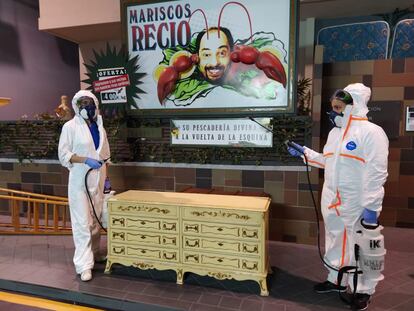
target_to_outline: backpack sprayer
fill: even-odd
[[[355,297],[359,275],[369,276],[370,279],[380,281],[385,277],[381,274],[384,268],[384,259],[386,252],[384,245],[384,238],[380,231],[384,228],[378,224],[374,225],[370,225],[364,224],[362,219],[357,223],[355,230],[355,241],[354,250],[355,266],[347,266],[339,268],[334,267],[327,263],[322,255],[320,243],[320,237],[319,216],[316,203],[312,189],[310,178],[308,160],[306,155],[295,144],[288,140],[285,140],[285,145],[294,149],[304,156],[306,168],[308,184],[312,199],[315,213],[317,226],[317,243],[319,256],[324,265],[333,270],[338,272],[337,283],[340,286],[345,273],[349,274],[353,274],[353,288],[352,301]],[[256,123],[270,132],[274,134],[273,130],[261,124],[250,116],[249,119]],[[340,298],[347,303],[353,302],[343,297],[339,291]]]

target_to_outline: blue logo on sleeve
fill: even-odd
[[[355,142],[353,141],[351,141],[347,143],[346,148],[349,150],[353,150],[357,148],[355,147],[357,147]]]

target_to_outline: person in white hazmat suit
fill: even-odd
[[[355,265],[354,245],[356,238],[356,229],[362,225],[366,228],[377,228],[377,218],[381,212],[384,193],[383,186],[387,177],[388,148],[389,144],[388,139],[382,128],[368,121],[367,114],[368,110],[367,105],[371,95],[371,89],[360,83],[349,84],[344,90],[337,90],[331,99],[332,110],[328,115],[334,126],[329,134],[322,154],[295,144],[306,156],[310,165],[326,170],[321,199],[321,208],[325,226],[325,261],[334,268]],[[351,303],[351,307],[355,310],[363,310],[367,308],[371,296],[374,292],[379,279],[370,277],[364,273],[358,279],[355,297]],[[322,293],[347,290],[345,277],[343,284],[337,284],[337,278],[338,272],[327,267],[329,272],[326,282],[315,285],[315,292]],[[301,156],[300,152],[292,147],[288,147],[289,154],[296,156]],[[348,284],[353,291],[353,278],[351,273],[348,277]]]
[[[99,255],[100,227],[94,215],[85,187],[85,176],[89,169],[94,169],[88,174],[87,184],[96,213],[100,217],[103,204],[103,192],[107,169],[104,163],[111,156],[106,132],[103,126],[102,118],[99,114],[98,100],[92,92],[85,90],[79,90],[72,99],[72,106],[75,113],[74,117],[63,125],[59,141],[58,154],[61,164],[69,169],[68,196],[75,251],[73,260],[77,274],[81,275],[81,281],[88,281],[92,279],[92,270],[94,266],[94,261],[99,261],[103,259]]]

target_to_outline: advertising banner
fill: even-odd
[[[270,128],[270,124],[271,118],[259,118],[255,120],[261,124],[259,124],[247,118],[240,118],[236,119],[221,119],[177,120],[171,120],[171,145],[195,145],[218,146],[247,147],[272,147],[272,133],[264,127]]]
[[[290,0],[242,0],[237,2],[221,0],[194,0],[190,1],[175,1],[146,4],[124,2],[123,22],[126,44],[130,57],[138,56],[140,71],[146,74],[141,80],[140,88],[145,92],[134,98],[134,103],[130,105],[142,110],[190,109],[251,109],[288,111],[294,105],[291,101],[295,34],[295,17],[293,5],[297,2]]]

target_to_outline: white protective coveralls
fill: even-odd
[[[93,213],[87,194],[85,186],[85,176],[90,167],[83,163],[71,163],[70,160],[75,153],[78,156],[92,158],[98,160],[104,160],[110,158],[110,151],[108,142],[101,115],[97,115],[97,123],[99,131],[99,145],[96,151],[92,136],[85,120],[80,116],[77,104],[78,99],[84,96],[91,97],[94,101],[98,111],[98,100],[90,91],[82,90],[76,93],[72,101],[72,106],[76,116],[64,124],[59,141],[58,154],[61,164],[69,169],[68,196],[73,236],[75,247],[75,251],[73,259],[76,271],[79,274],[86,270],[92,269],[94,265],[94,257],[98,256],[100,236],[100,227]],[[89,191],[94,205],[97,216],[100,217],[102,209],[104,196],[103,192],[106,175],[106,166],[104,163],[100,169],[93,170],[89,173],[87,182]]]
[[[367,116],[367,103],[371,95],[371,89],[360,83],[354,83],[347,86],[344,90],[350,93],[353,99],[353,105],[347,105],[345,109],[341,128],[334,127],[330,132],[322,154],[305,147],[305,152],[310,165],[325,169],[325,174],[321,200],[321,208],[325,226],[325,261],[334,267],[339,268],[345,266],[355,265],[354,253],[355,227],[361,218],[364,208],[377,212],[377,216],[381,210],[384,193],[383,185],[387,177],[388,139],[382,128],[368,121]],[[360,275],[358,279],[357,292],[372,295],[379,280],[371,279],[365,275]],[[328,281],[337,284],[337,272],[329,268]],[[348,283],[353,291],[352,280],[352,273],[348,278]]]

